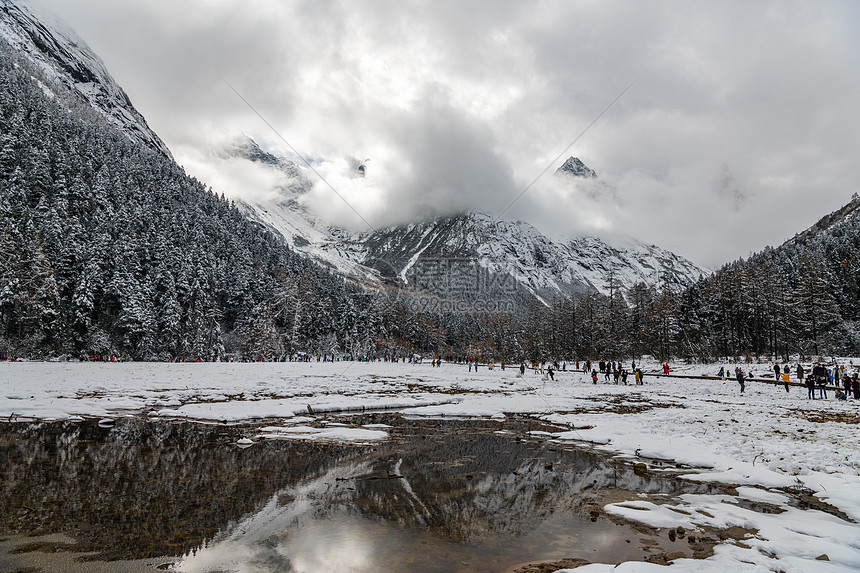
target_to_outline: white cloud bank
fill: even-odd
[[[622,232],[662,245],[705,265],[716,265],[782,241],[844,203],[860,188],[860,164],[854,159],[860,143],[860,38],[860,10],[850,2],[740,1],[693,3],[671,0],[648,2],[539,1],[535,2],[303,2],[186,0],[180,3],[133,0],[120,3],[97,0],[39,0],[68,21],[96,51],[189,172],[232,194],[260,193],[270,175],[244,174],[233,164],[226,174],[205,159],[220,136],[248,132],[272,151],[292,155],[288,147],[225,85],[227,80],[375,226],[468,209],[499,213],[635,78],[634,87],[570,150],[617,189],[618,206],[577,194],[550,176],[557,164],[509,212],[551,233]],[[354,212],[321,183],[306,200],[319,214],[341,224],[364,225]],[[718,190],[725,164],[746,196],[744,200]],[[355,161],[371,158],[367,179],[351,177]]]

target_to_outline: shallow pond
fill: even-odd
[[[345,417],[347,424],[388,423],[390,439],[373,444],[349,445],[277,440],[262,441],[243,449],[236,445],[237,438],[255,433],[253,427],[118,419],[112,428],[100,427],[95,421],[0,424],[0,473],[3,477],[0,501],[0,569],[28,571],[75,570],[79,571],[168,569],[191,572],[364,571],[507,571],[528,563],[574,559],[614,563],[680,549],[692,553],[686,540],[608,517],[600,510],[606,502],[644,495],[655,496],[713,492],[713,486],[688,482],[666,473],[635,473],[632,466],[596,453],[555,443],[529,431],[545,429],[530,421],[422,420],[383,414]]]

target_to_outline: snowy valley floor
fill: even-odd
[[[788,394],[782,387],[751,381],[742,396],[735,380],[706,380],[681,377],[714,373],[720,366],[673,366],[673,377],[648,375],[644,386],[594,384],[581,373],[557,372],[555,382],[513,369],[471,372],[463,365],[364,363],[164,364],[152,363],[17,363],[0,363],[0,416],[11,422],[36,419],[143,417],[168,420],[179,418],[227,422],[263,419],[249,439],[258,441],[275,437],[327,441],[367,441],[387,439],[385,427],[348,427],[323,423],[327,413],[352,410],[393,410],[424,417],[493,417],[525,415],[569,429],[548,435],[546,439],[585,445],[649,467],[647,471],[660,471],[661,460],[690,468],[686,480],[730,484],[728,495],[689,494],[662,504],[645,497],[605,505],[604,512],[656,527],[680,527],[689,535],[703,528],[743,528],[752,532],[717,544],[713,555],[703,560],[676,558],[669,571],[758,571],[813,572],[860,571],[860,402],[849,400],[806,400],[806,388],[792,387]],[[592,564],[575,570],[579,572],[664,571],[661,565],[630,561],[617,565]],[[750,504],[765,504],[771,512],[754,511]]]

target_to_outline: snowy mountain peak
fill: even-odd
[[[596,178],[597,176],[596,172],[592,169],[588,167],[577,157],[571,156],[566,160],[562,166],[557,169],[556,174],[561,174],[587,178]]]
[[[64,85],[99,112],[112,124],[116,126],[131,139],[137,141],[171,159],[171,152],[164,143],[150,128],[143,117],[134,107],[126,94],[109,73],[104,64],[86,44],[83,40],[63,25],[53,22],[51,17],[37,13],[27,3],[20,0],[0,0],[0,35],[38,68],[53,79]]]
[[[573,186],[592,200],[605,204],[620,205],[620,201],[615,187],[606,183],[598,177],[595,171],[584,164],[579,158],[570,156],[563,165],[556,170],[555,175],[559,177],[568,185]]]

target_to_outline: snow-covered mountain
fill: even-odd
[[[300,197],[310,185],[293,163],[266,153],[250,140],[231,146],[229,157],[242,157],[284,171],[290,182],[276,199],[243,203],[244,208],[250,217],[281,233],[295,250],[366,286],[418,289],[454,299],[473,298],[480,293],[503,297],[506,293],[527,292],[546,303],[555,297],[594,292],[609,294],[611,290],[628,290],[641,281],[652,286],[661,283],[680,288],[697,280],[705,271],[687,260],[659,247],[642,243],[631,238],[612,244],[595,237],[572,237],[565,241],[553,240],[526,222],[499,220],[484,213],[472,212],[359,233],[350,233],[324,223],[302,207]],[[575,157],[565,163],[576,170],[571,175],[599,182],[595,174]]]
[[[694,282],[704,271],[670,252],[629,239],[622,244],[611,244],[594,237],[578,237],[563,241],[553,240],[525,222],[497,220],[488,214],[472,212],[356,234],[328,225],[302,207],[301,196],[313,186],[298,166],[288,160],[268,154],[248,138],[239,138],[222,151],[222,157],[255,162],[278,171],[284,182],[275,198],[244,203],[245,212],[255,221],[279,232],[295,251],[364,286],[376,289],[416,290],[456,299],[492,294],[526,293],[546,302],[556,297],[595,291],[608,294],[612,289],[627,289],[642,281],[652,285],[661,282],[682,286]],[[0,0],[0,36],[51,78],[91,106],[125,134],[170,158],[170,151],[148,125],[100,60],[75,33],[20,0]],[[557,172],[595,198],[614,201],[614,189],[600,180],[595,172],[572,156]]]
[[[125,92],[112,77],[99,57],[72,31],[49,15],[39,12],[22,0],[0,0],[0,35],[22,55],[30,60],[49,77],[64,85],[99,112],[111,123],[121,129],[126,135],[171,158],[171,153],[165,144],[150,128],[142,115],[134,108]]]
[[[475,279],[506,288],[512,283],[503,277],[510,277],[519,286],[546,302],[560,295],[581,294],[595,290],[607,295],[613,289],[628,290],[638,283],[656,284],[662,280],[679,287],[691,283],[703,272],[691,263],[667,251],[630,239],[627,245],[611,245],[596,237],[577,237],[564,242],[554,241],[526,222],[498,220],[484,213],[473,212],[409,225],[395,227],[361,235],[357,239],[365,248],[367,261],[381,261],[390,266],[405,283],[411,279],[423,287],[436,291],[446,286],[437,276],[440,270],[457,265],[476,265],[482,271]]]

